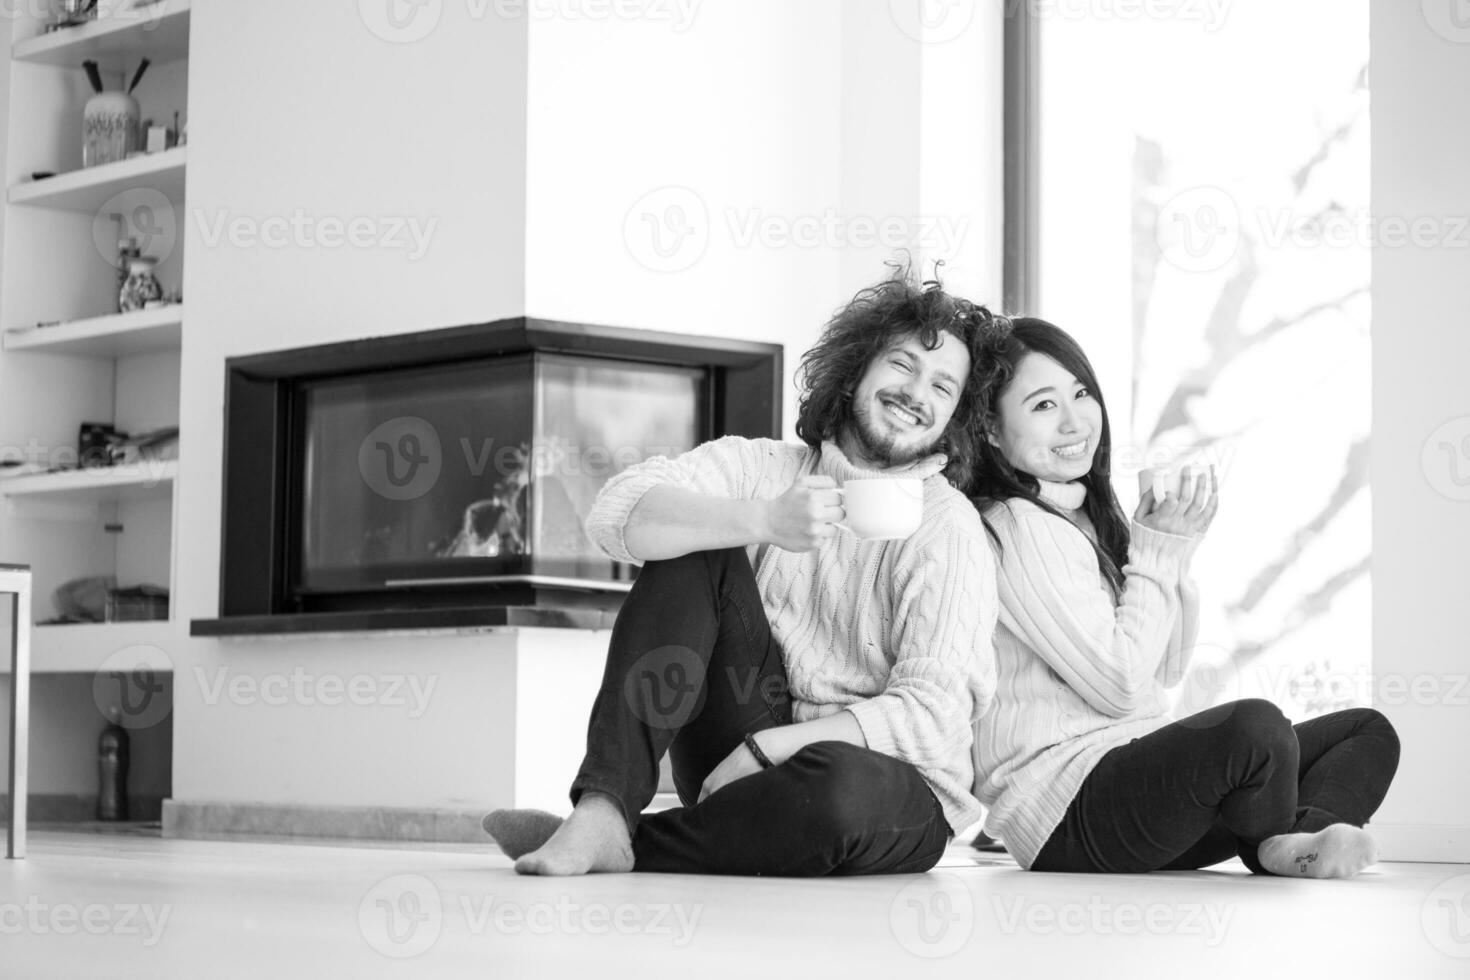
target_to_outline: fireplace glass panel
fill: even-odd
[[[601,581],[628,577],[628,572],[600,554],[585,534],[582,524],[598,491],[613,474],[649,456],[678,454],[701,442],[709,423],[704,410],[707,371],[570,355],[526,354],[448,365],[309,382],[301,386],[304,425],[298,594],[361,592],[528,574]]]

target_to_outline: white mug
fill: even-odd
[[[921,524],[923,513],[923,480],[918,478],[864,478],[849,480],[839,490],[847,519],[837,525],[863,539],[899,539],[909,537]]]

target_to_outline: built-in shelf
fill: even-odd
[[[62,354],[113,358],[136,354],[180,349],[184,305],[172,304],[133,312],[76,320],[52,326],[5,332],[1,341],[5,350],[23,350]]]
[[[104,71],[119,72],[133,70],[144,56],[159,64],[187,57],[189,46],[190,0],[158,0],[152,4],[134,3],[85,25],[44,34],[16,42],[12,49],[12,60],[79,69],[84,60],[95,60]]]
[[[175,665],[165,651],[177,647],[176,629],[170,621],[127,622],[36,625],[31,632],[31,673],[95,673],[105,666],[116,666],[120,669],[150,668],[156,671],[172,671]],[[0,658],[0,674],[9,674],[10,657]],[[121,651],[127,651],[123,658],[116,657]]]
[[[84,469],[7,478],[0,482],[0,495],[13,500],[44,499],[65,502],[105,502],[149,498],[170,492],[178,474],[178,460],[152,460],[139,463],[113,467]]]
[[[169,150],[17,184],[10,186],[8,200],[12,204],[94,213],[111,198],[122,191],[141,186],[160,191],[169,201],[177,203],[183,201],[187,147],[177,147]]]

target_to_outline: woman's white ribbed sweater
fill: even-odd
[[[1030,867],[1087,777],[1104,753],[1169,723],[1164,692],[1182,679],[1198,629],[1198,596],[1186,568],[1199,539],[1164,534],[1133,523],[1122,599],[1116,598],[1088,541],[1094,531],[1080,507],[1086,489],[1077,484],[1043,484],[1042,496],[1073,519],[1063,520],[1020,498],[990,506],[985,515],[1000,539],[998,582],[1001,612],[995,636],[996,694],[990,710],[978,721],[974,746],[977,796],[989,809],[985,829],[1001,839],[1023,868]]]

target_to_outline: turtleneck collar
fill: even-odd
[[[907,477],[924,479],[941,473],[949,461],[945,454],[931,454],[903,467],[880,470],[863,468],[851,462],[835,441],[827,440],[822,443],[820,458],[820,471],[835,478],[839,483],[850,479]]]
[[[1079,482],[1058,483],[1039,479],[1039,497],[1063,511],[1074,511],[1080,508],[1085,500],[1087,490],[1086,486]]]

